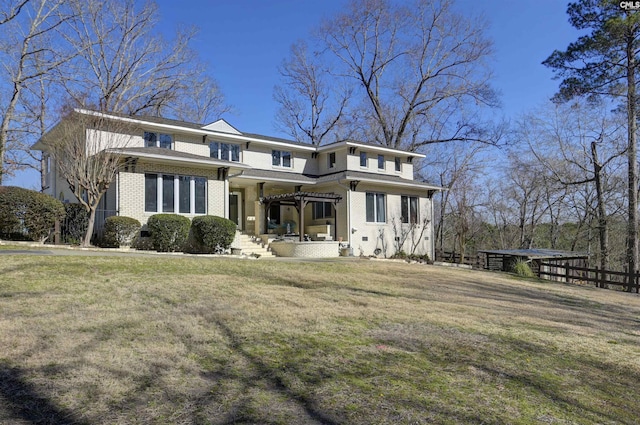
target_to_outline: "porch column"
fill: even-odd
[[[299,241],[302,242],[304,241],[304,210],[308,202],[304,198],[300,198],[299,217]]]

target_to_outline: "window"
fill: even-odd
[[[375,222],[382,223],[386,222],[386,211],[385,194],[379,193],[366,193],[366,222]]]
[[[289,151],[272,150],[272,166],[278,166],[290,168],[291,166],[291,152]]]
[[[165,212],[169,213],[178,212],[182,214],[206,214],[206,178],[202,177],[170,175],[166,175],[151,173],[145,175],[145,211],[150,212]]]
[[[193,177],[194,184],[195,200],[194,204],[195,210],[195,214],[206,214],[206,178],[202,177]]]
[[[365,152],[360,152],[360,166],[363,167],[367,167],[367,153]]]
[[[145,174],[145,211],[152,211],[156,212],[158,210],[157,205],[157,198],[158,188],[157,184],[158,178],[157,174]]]
[[[331,202],[314,202],[313,207],[313,220],[319,219],[323,219],[333,217],[333,208]]]
[[[334,168],[336,163],[336,156],[335,152],[331,152],[328,156],[328,168]]]
[[[378,155],[378,169],[384,170],[385,168],[385,159],[384,155]]]
[[[44,176],[45,180],[45,188],[48,188],[51,184],[51,156],[47,154],[43,156],[43,168],[42,172]]]
[[[168,149],[172,149],[172,136],[168,134],[161,134],[153,132],[144,132],[145,147],[158,147]]]
[[[191,192],[190,188],[191,178],[188,176],[178,176],[179,188],[178,195],[179,193],[179,212],[183,214],[186,213],[186,214],[190,213],[191,209],[190,203],[191,197]]]
[[[418,208],[419,203],[418,201],[418,197],[412,196],[401,196],[401,219],[402,223],[417,224],[419,215]]]
[[[162,175],[162,212],[174,213],[174,196],[175,190],[174,175]]]
[[[401,170],[401,158],[399,157],[395,157],[395,171],[400,172]]]
[[[212,158],[230,161],[239,162],[240,145],[236,144],[215,142],[209,142],[210,153],[210,157]]]

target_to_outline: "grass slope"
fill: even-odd
[[[222,259],[0,255],[0,423],[93,424],[624,424],[640,423],[637,398],[640,387],[640,298],[634,295],[554,283],[523,280],[488,273],[379,261],[324,262],[240,261]]]

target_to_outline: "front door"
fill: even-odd
[[[233,221],[237,226],[238,230],[242,230],[242,196],[241,192],[231,192],[229,195],[229,219]]]

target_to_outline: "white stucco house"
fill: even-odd
[[[103,119],[126,122],[131,130],[124,145],[112,147],[122,154],[122,167],[99,206],[96,225],[112,214],[134,217],[144,224],[150,216],[159,213],[177,213],[191,218],[204,214],[221,216],[233,220],[241,232],[254,236],[284,234],[306,236],[313,240],[331,240],[350,245],[355,255],[390,256],[401,249],[407,253],[427,254],[433,259],[433,194],[442,188],[414,180],[413,160],[424,155],[356,141],[344,141],[318,146],[239,131],[224,120],[204,125],[159,118],[108,114],[78,109],[75,114],[99,116]],[[45,144],[41,141],[32,147],[45,153],[46,193],[67,202],[76,201],[65,180],[59,176]],[[99,130],[86,128],[88,150],[100,150],[92,145]]]

